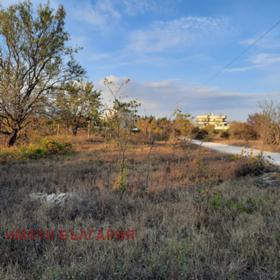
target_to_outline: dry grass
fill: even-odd
[[[146,145],[130,145],[127,156],[128,186],[126,193],[112,191],[112,185],[118,173],[118,151],[114,145],[104,143],[99,139],[87,139],[80,137],[73,141],[77,153],[71,156],[0,164],[0,219],[1,223],[0,236],[4,236],[4,226],[45,228],[51,225],[66,228],[82,225],[86,227],[122,229],[135,228],[138,234],[135,241],[98,241],[94,239],[87,241],[45,241],[9,241],[0,238],[0,279],[248,279],[279,279],[280,263],[280,241],[279,237],[280,223],[280,193],[278,189],[255,184],[256,178],[249,176],[237,178],[238,171],[249,164],[247,160],[226,156],[191,145],[183,143],[156,143],[152,150]],[[70,200],[64,205],[51,206],[37,201],[31,201],[29,195],[33,192],[79,192],[80,199]]]
[[[280,152],[280,147],[275,145],[273,146],[274,145],[262,144],[264,143],[260,140],[251,140],[245,141],[247,140],[226,139],[222,139],[220,138],[218,139],[213,139],[213,143],[214,142],[225,144],[238,146],[252,148],[258,149],[264,151],[276,152]]]

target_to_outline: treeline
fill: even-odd
[[[246,121],[243,122],[237,121],[230,122],[228,130],[223,131],[215,130],[214,126],[210,125],[200,129],[199,127],[194,126],[191,131],[190,137],[202,140],[208,141],[220,139],[242,140],[247,142],[252,141],[260,141],[263,145],[274,146],[280,146],[280,103],[271,101],[266,101],[262,103],[261,102],[259,112],[249,115]]]
[[[109,132],[110,125],[118,130],[122,127],[129,127],[128,119],[134,120],[138,105],[136,101],[124,102],[117,95],[122,86],[129,82],[128,80],[116,85],[105,78],[104,83],[114,96],[113,107],[105,109],[101,101],[101,92],[95,89],[93,83],[86,80],[86,72],[80,64],[73,57],[78,50],[70,46],[70,36],[65,30],[65,11],[62,5],[55,10],[51,8],[49,3],[39,6],[35,12],[31,1],[25,1],[18,4],[12,5],[5,9],[0,7],[0,133],[7,136],[7,146],[12,146],[21,138],[28,135],[30,131],[38,130],[52,133],[55,126],[58,133],[60,127],[72,130],[73,135],[77,135],[79,129],[85,127],[89,129],[107,127]],[[118,85],[118,90],[114,89]],[[110,114],[105,115],[105,111]]]
[[[123,100],[120,96],[120,90],[129,83],[130,79],[117,82],[104,78],[104,84],[113,97],[113,104],[108,108],[101,101],[101,92],[94,87],[93,83],[86,79],[86,72],[80,64],[75,60],[74,55],[78,50],[70,46],[70,36],[65,30],[65,9],[60,5],[56,10],[52,9],[49,4],[39,5],[36,12],[30,0],[4,8],[0,8],[0,133],[6,136],[8,146],[13,146],[20,138],[26,140],[34,131],[45,135],[71,131],[73,135],[77,135],[80,129],[87,129],[88,133],[97,132],[107,138],[116,138],[121,143],[126,142],[129,134],[141,131],[144,136],[143,141],[160,140],[167,140],[173,135],[188,135],[191,128],[190,116],[177,111],[172,121],[166,118],[145,117],[141,118],[137,115],[137,110],[140,105],[136,100]]]
[[[93,83],[87,80],[85,69],[76,61],[74,57],[78,50],[70,46],[70,36],[65,30],[65,11],[62,5],[55,10],[51,8],[49,4],[39,5],[35,12],[30,0],[4,8],[0,8],[0,135],[6,135],[6,142],[8,146],[13,146],[20,138],[26,140],[34,131],[44,135],[59,134],[65,132],[77,135],[80,129],[86,129],[89,134],[93,132],[98,133],[108,139],[116,139],[120,146],[124,145],[131,140],[131,135],[137,135],[132,138],[145,142],[153,143],[153,141],[174,139],[180,136],[208,140],[217,137],[250,140],[262,140],[264,144],[275,145],[280,145],[280,105],[267,102],[263,104],[261,112],[249,116],[247,122],[233,122],[228,131],[218,132],[211,126],[201,129],[196,126],[191,116],[180,111],[176,110],[171,118],[141,117],[137,114],[140,103],[135,100],[122,100],[120,93],[121,89],[129,83],[130,79],[121,80],[117,82],[104,78],[104,85],[114,98],[110,108],[102,104],[102,93],[94,87]]]
[[[94,135],[98,135],[107,140],[117,139],[126,133],[130,141],[135,141],[143,143],[150,143],[156,141],[166,141],[175,139],[181,136],[189,137],[192,135],[196,138],[197,130],[193,122],[192,118],[189,114],[185,114],[178,110],[176,110],[171,118],[150,116],[138,116],[137,109],[140,104],[132,104],[136,101],[115,103],[120,101],[116,100],[112,108],[104,111],[101,103],[100,110],[92,116],[87,118],[83,115],[78,118],[74,115],[69,118],[64,110],[62,115],[49,115],[35,116],[31,118],[29,127],[22,132],[20,139],[27,143],[31,135],[45,136],[54,135],[71,135],[75,136],[80,134],[89,136]]]
[[[250,114],[246,122],[235,122],[231,123],[230,128],[228,132],[225,136],[227,138],[238,139],[247,141],[252,140],[260,140],[264,144],[274,146],[280,145],[280,104],[276,102],[266,101],[260,105],[261,109],[260,112],[254,114]]]

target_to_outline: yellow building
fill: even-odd
[[[207,126],[212,126],[216,129],[214,130],[222,130],[224,131],[229,129],[229,126],[227,120],[227,116],[225,115],[215,115],[212,113],[205,115],[198,115],[196,118],[196,122],[198,126],[198,127],[203,128]]]

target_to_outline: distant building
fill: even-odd
[[[227,120],[227,116],[225,115],[215,115],[212,113],[210,113],[206,115],[198,115],[196,118],[196,122],[198,126],[198,127],[203,128],[207,126],[212,126],[216,129],[214,130],[222,130],[224,131],[229,129],[229,126]]]

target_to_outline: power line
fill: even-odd
[[[280,19],[278,19],[273,25],[268,28],[270,29],[268,29],[256,39],[246,48],[242,51],[234,58],[226,64],[223,68],[213,75],[208,78],[205,83],[209,83],[210,81],[215,79],[215,78],[221,74],[232,65],[245,54],[250,50],[260,41],[265,37],[272,31],[280,24]]]
[[[260,41],[265,37],[272,31],[280,24],[280,19],[278,19],[274,24],[269,27],[266,31],[257,38],[243,50],[234,58],[230,61],[221,69],[217,72],[208,78],[202,85],[206,86],[207,84],[208,83],[216,78],[232,65],[245,54],[250,50]],[[177,106],[183,99],[182,97],[179,101],[179,103],[177,100]],[[184,98],[185,100],[185,97]]]
[[[250,50],[260,41],[276,28],[279,24],[280,26],[280,19],[278,19],[275,23],[268,28],[265,32],[258,37],[250,44],[235,57],[230,61],[221,69],[217,72],[208,78],[202,85],[205,85],[216,78],[232,65],[245,54]],[[185,98],[186,97],[182,98],[176,103],[178,108],[179,103],[185,99]]]

